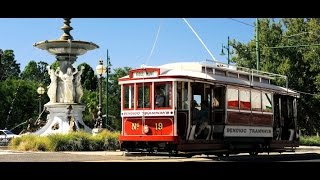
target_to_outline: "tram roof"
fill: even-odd
[[[263,89],[270,89],[284,93],[288,93],[299,97],[299,93],[289,89],[287,87],[283,87],[271,84],[271,80],[282,79],[287,82],[287,77],[283,75],[265,72],[247,68],[216,62],[209,61],[204,61],[200,62],[182,62],[170,63],[158,66],[148,66],[142,65],[141,68],[132,69],[131,72],[135,72],[143,70],[153,69],[154,70],[158,69],[158,77],[182,77],[193,78],[206,81],[215,81],[224,83],[228,84],[249,86],[262,88]],[[131,76],[129,75],[119,79],[121,80],[127,79]]]

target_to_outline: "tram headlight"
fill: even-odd
[[[149,129],[148,125],[144,125],[144,126],[143,130],[146,135],[149,131]]]

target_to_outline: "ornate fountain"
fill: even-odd
[[[51,82],[47,89],[47,93],[50,99],[48,103],[44,105],[49,113],[46,125],[32,134],[45,135],[56,133],[67,133],[71,131],[76,131],[82,129],[91,133],[91,129],[86,125],[84,123],[82,119],[82,113],[85,109],[85,105],[81,104],[81,98],[83,94],[83,91],[81,83],[81,76],[84,66],[79,70],[71,65],[76,61],[77,57],[86,53],[87,51],[99,48],[99,46],[91,42],[79,41],[75,41],[69,32],[73,29],[70,25],[70,18],[64,18],[64,24],[62,28],[64,34],[57,40],[48,40],[35,43],[34,46],[43,50],[45,50],[56,56],[57,61],[59,61],[60,65],[56,70],[52,69],[48,65],[47,69],[50,76]]]

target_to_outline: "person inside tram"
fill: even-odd
[[[162,89],[157,89],[156,92],[155,99],[155,103],[156,107],[164,107],[164,104],[165,98],[161,90]]]
[[[207,126],[208,125],[209,117],[209,112],[208,103],[207,101],[203,101],[201,104],[201,110],[199,112],[197,124],[197,130],[195,134],[196,139],[203,131]]]
[[[196,100],[193,100],[192,107],[191,105],[192,111],[192,123],[195,124],[197,123],[199,116],[199,109],[197,107],[198,104],[197,104]]]

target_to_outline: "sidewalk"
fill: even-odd
[[[125,152],[123,151],[60,151],[63,153],[75,154],[84,155],[93,155],[108,156],[124,156],[125,154]]]
[[[317,150],[320,151],[320,146],[300,146],[296,148],[296,150],[303,151],[308,151],[313,150],[313,151]]]
[[[129,155],[127,152],[118,150],[116,151],[60,151],[59,153],[73,154],[82,155],[89,155],[106,156],[130,156],[130,152]],[[300,146],[295,149],[296,152],[311,151],[318,151],[320,154],[320,146]],[[15,153],[31,153],[28,151],[19,151],[9,150],[7,146],[0,146],[0,150],[4,153],[10,153],[8,152]],[[48,152],[44,152],[40,151],[37,153],[50,153]]]

